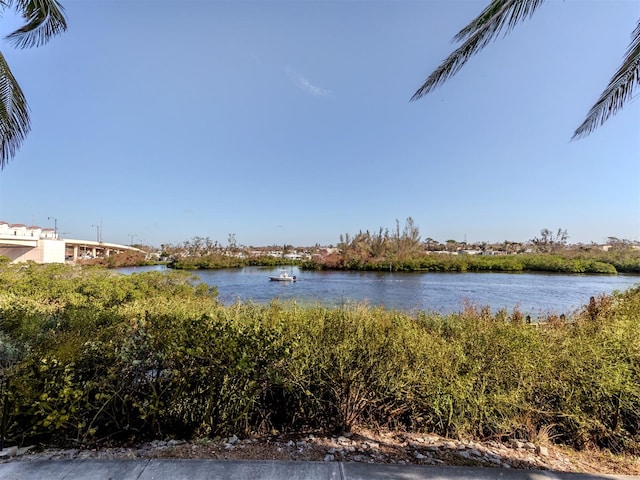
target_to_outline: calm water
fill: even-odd
[[[512,309],[517,306],[522,312],[534,315],[551,312],[560,313],[570,313],[589,301],[590,296],[624,290],[640,283],[640,276],[619,275],[615,276],[573,275],[516,273],[395,273],[373,272],[329,272],[301,271],[294,267],[287,269],[290,274],[297,276],[298,282],[272,282],[267,277],[279,274],[280,268],[248,267],[240,269],[227,269],[196,272],[200,279],[210,285],[218,287],[220,299],[227,304],[240,300],[252,300],[258,302],[266,302],[275,298],[327,305],[338,305],[355,301],[401,310],[433,310],[444,313],[461,310],[467,301],[481,306],[488,305],[493,311],[503,308]],[[130,273],[165,269],[157,266],[120,269],[123,273]]]

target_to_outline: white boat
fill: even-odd
[[[269,277],[271,281],[289,281],[293,282],[297,280],[295,275],[291,276],[288,274],[286,270],[281,270],[281,272],[279,276],[271,276]]]

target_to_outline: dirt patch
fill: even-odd
[[[508,444],[492,441],[480,442],[448,439],[434,435],[357,429],[352,432],[334,436],[327,436],[315,434],[281,435],[264,435],[241,438],[234,436],[223,438],[205,438],[189,441],[177,440],[155,441],[132,447],[117,447],[94,449],[45,449],[38,451],[34,448],[18,449],[1,461],[73,458],[173,458],[196,459],[263,460],[326,461],[431,465],[458,465],[503,468],[532,469],[573,472],[636,475],[640,474],[640,457],[618,456],[600,450],[578,451],[550,444],[538,445],[528,442],[512,441]]]

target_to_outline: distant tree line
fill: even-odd
[[[553,231],[547,228],[542,229],[539,237],[535,237],[526,243],[506,241],[496,244],[482,243],[470,244],[450,239],[442,244],[430,237],[422,241],[419,229],[412,218],[408,217],[402,229],[398,220],[393,230],[381,228],[375,233],[360,230],[356,235],[341,234],[337,250],[323,255],[318,255],[303,265],[308,268],[321,269],[415,271],[443,272],[448,271],[542,271],[572,273],[640,273],[640,249],[634,249],[634,242],[618,240],[611,236],[610,252],[591,245],[568,246],[567,242],[569,237],[567,230],[562,228]]]
[[[615,237],[608,237],[608,251],[604,251],[601,245],[568,244],[569,234],[565,228],[554,230],[543,228],[539,235],[526,242],[505,241],[497,243],[482,242],[470,243],[450,239],[440,242],[430,237],[423,240],[419,228],[411,216],[402,225],[398,219],[392,229],[380,227],[377,231],[361,230],[355,234],[345,233],[340,235],[336,248],[316,246],[304,249],[308,257],[303,260],[295,260],[285,257],[285,253],[296,252],[296,247],[289,245],[262,247],[248,247],[237,244],[235,234],[229,234],[227,246],[206,237],[197,236],[176,245],[162,245],[161,258],[167,260],[170,267],[178,269],[202,269],[235,268],[247,266],[272,266],[296,264],[307,269],[377,270],[382,271],[543,271],[573,273],[640,273],[640,245],[636,242]]]

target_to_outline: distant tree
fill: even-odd
[[[229,233],[228,236],[228,248],[231,252],[235,252],[237,249],[237,243],[235,233]]]
[[[456,240],[450,239],[446,241],[446,245],[447,251],[452,252],[456,251],[458,244],[458,243]]]
[[[555,251],[562,247],[566,246],[569,236],[566,229],[559,228],[555,234],[549,229],[545,228],[541,230],[541,236],[532,238],[531,242],[540,252],[550,252]]]
[[[626,250],[632,248],[636,242],[626,239],[621,239],[617,237],[611,236],[607,238],[607,242],[613,249],[618,250]]]
[[[403,228],[397,219],[394,231],[390,233],[388,229],[380,228],[378,232],[360,231],[355,235],[341,234],[338,248],[345,259],[356,259],[360,261],[368,261],[373,258],[378,259],[397,259],[414,256],[421,253],[423,249],[419,228],[411,217],[407,217]]]
[[[1,136],[0,155],[0,169],[4,168],[20,147],[30,129],[29,109],[24,95],[1,52],[0,53],[0,132]],[[57,0],[0,0],[0,8],[5,9],[13,7],[24,17],[27,23],[6,37],[15,47],[21,49],[40,46],[46,43],[54,36],[65,31],[67,26],[63,8]]]
[[[429,237],[424,240],[424,244],[427,251],[431,251],[432,250],[439,245],[439,242],[430,237]]]
[[[400,239],[399,252],[402,255],[414,255],[421,250],[421,235],[418,227],[415,223],[412,217],[407,217]],[[396,219],[397,224],[398,226],[398,221]]]
[[[403,237],[412,245],[420,243],[421,239],[421,234],[420,236],[419,227],[415,223],[412,217],[407,217],[403,231]]]
[[[370,239],[371,253],[372,257],[379,257],[384,256],[388,247],[389,241],[389,234],[388,229],[383,230],[381,226],[378,233],[372,235]]]
[[[194,257],[208,255],[221,251],[221,246],[217,241],[213,242],[209,237],[204,237],[196,236],[191,239],[184,242],[176,247],[170,248],[165,245],[165,251],[170,251],[175,255]]]
[[[503,250],[506,254],[510,254],[517,253],[520,249],[522,245],[518,242],[516,242],[505,240],[503,243]]]
[[[453,42],[464,42],[446,58],[429,76],[412,97],[411,101],[419,99],[456,74],[471,57],[485,47],[503,31],[508,34],[519,23],[531,16],[545,0],[492,0],[486,8],[454,37]],[[631,41],[622,63],[598,99],[589,111],[581,125],[575,130],[572,139],[586,136],[620,110],[633,96],[633,89],[640,84],[640,19],[632,34]],[[589,8],[586,2],[584,8]]]
[[[339,242],[337,246],[339,250],[343,253],[347,250],[350,245],[351,241],[351,238],[349,233],[345,233],[344,235],[340,234]]]

